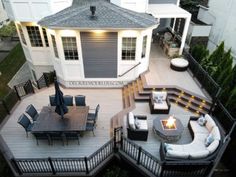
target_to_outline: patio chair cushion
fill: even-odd
[[[198,125],[200,124],[196,121],[190,121],[190,126],[191,124],[192,129],[195,133],[199,133],[208,134],[209,133],[205,126]]]
[[[156,103],[155,101],[154,105],[154,109],[163,110],[167,110],[168,109],[168,105],[167,102],[163,101],[159,103]]]
[[[207,157],[209,155],[209,151],[207,150],[197,150],[199,151],[195,151],[189,152],[189,155],[191,159],[197,159]]]
[[[207,150],[210,152],[208,153],[213,153],[217,148],[219,145],[219,140],[214,140],[207,148]]]
[[[212,136],[213,134],[214,140],[221,140],[220,132],[218,127],[217,126],[213,127],[213,128],[211,132]]]
[[[135,129],[135,121],[134,116],[132,112],[129,112],[128,117],[128,123],[130,128]]]
[[[147,120],[137,119],[135,119],[135,124],[137,128],[137,129],[146,130],[148,129]]]
[[[214,126],[216,126],[216,125],[214,121],[210,115],[206,114],[205,117],[207,121],[206,124],[206,128],[207,128],[210,133],[211,131]]]
[[[184,159],[188,159],[189,155],[189,153],[187,152],[182,151],[168,150],[166,154],[168,156],[166,157],[171,157]]]

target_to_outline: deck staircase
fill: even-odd
[[[212,103],[210,99],[205,98],[201,96],[184,89],[181,88],[177,86],[168,86],[152,85],[148,85],[146,84],[146,80],[144,75],[141,75],[141,76],[132,82],[125,86],[124,87],[122,91],[123,93],[123,102],[124,108],[127,108],[135,104],[135,102],[148,102],[149,100],[150,95],[153,90],[158,91],[167,91],[171,102],[176,104],[196,114],[205,114],[209,112]]]

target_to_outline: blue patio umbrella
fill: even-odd
[[[55,91],[55,98],[54,103],[55,101],[56,107],[55,112],[60,115],[61,115],[62,119],[65,113],[66,114],[68,112],[68,108],[66,106],[64,102],[63,94],[64,93],[60,90],[59,85],[57,80],[54,81]]]

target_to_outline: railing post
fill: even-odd
[[[141,145],[139,148],[138,155],[137,163],[139,166],[140,162],[141,155],[142,149]]]
[[[51,157],[48,157],[48,159],[50,166],[52,170],[52,172],[55,176],[56,172],[54,168]]]
[[[214,99],[213,100],[212,104],[210,108],[209,113],[212,113],[214,108],[216,104],[221,91],[221,90],[220,86],[216,94]]]
[[[47,77],[45,73],[43,73],[43,77],[45,81],[47,87],[49,87],[49,85]]]
[[[114,132],[114,151],[117,152],[117,145],[116,141],[117,139],[116,134],[117,132],[115,127]]]
[[[86,170],[86,174],[89,174],[88,164],[87,157],[84,157]]]
[[[23,174],[17,163],[15,159],[13,159],[15,158],[11,159],[11,161],[13,165],[14,168],[19,175],[22,175]]]
[[[9,113],[10,115],[10,111],[7,106],[5,100],[4,99],[0,101],[2,101],[2,104],[5,109],[8,115]]]
[[[21,100],[21,98],[19,94],[16,86],[14,86],[14,89],[16,92],[18,99]]]
[[[35,93],[31,80],[29,80],[29,84],[31,88],[32,93]]]

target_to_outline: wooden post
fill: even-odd
[[[51,157],[48,157],[48,159],[50,166],[52,170],[52,172],[55,176],[56,172],[54,168]]]
[[[14,86],[14,88],[16,92],[18,99],[21,100],[21,98],[19,94],[16,86]]]
[[[89,174],[88,164],[87,159],[87,157],[84,157],[86,170],[86,174]]]
[[[15,158],[11,159],[11,164],[12,162],[13,166],[16,171],[16,173],[19,173],[17,174],[22,175],[23,174],[17,163],[15,159],[13,159]]]
[[[216,94],[214,99],[213,100],[212,104],[210,108],[209,113],[212,113],[216,104],[218,100],[219,95],[220,95],[221,90],[220,86]]]
[[[140,162],[142,148],[140,145],[138,155],[137,165],[138,164],[139,166]]]

